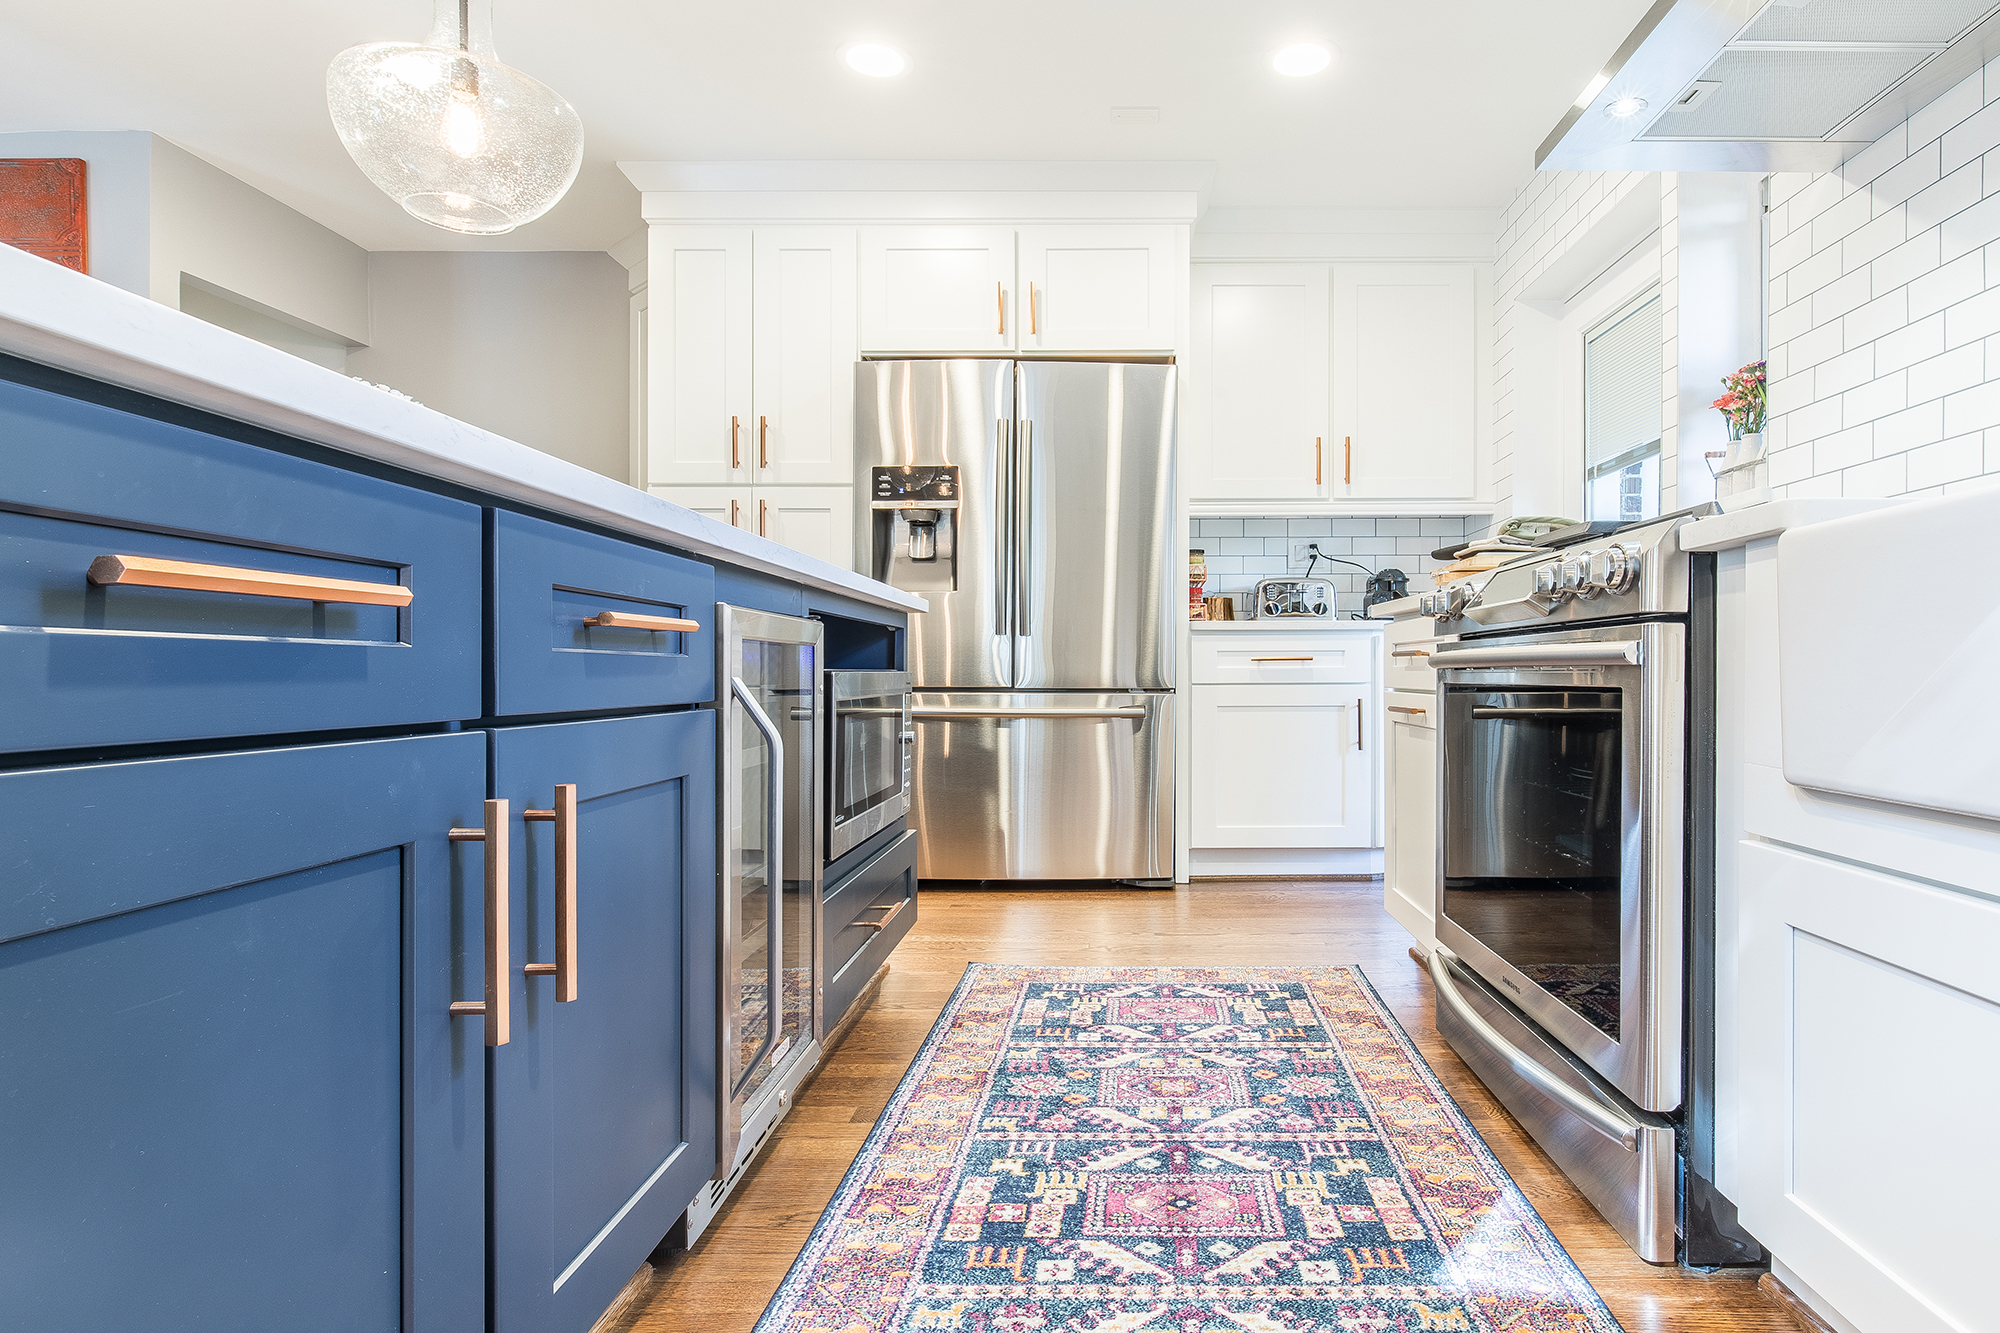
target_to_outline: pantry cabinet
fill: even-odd
[[[1288,513],[1347,512],[1358,506],[1381,512],[1462,512],[1476,500],[1478,333],[1478,266],[1470,264],[1329,264],[1281,263],[1198,263],[1192,283],[1186,425],[1189,493],[1194,507],[1240,511],[1258,502]]]
[[[1340,439],[1339,468],[1332,494],[1347,499],[1468,499],[1474,492],[1475,382],[1477,375],[1474,271],[1471,265],[1349,264],[1332,267],[1332,436]]]
[[[752,244],[752,381],[755,457],[750,479],[759,485],[851,485],[854,366],[857,359],[855,234],[852,229],[787,227],[755,229]]]

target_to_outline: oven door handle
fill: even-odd
[[[1428,966],[1437,997],[1494,1052],[1506,1060],[1512,1071],[1537,1090],[1585,1120],[1594,1129],[1632,1153],[1639,1151],[1641,1126],[1596,1099],[1577,1092],[1547,1071],[1538,1061],[1509,1042],[1463,998],[1449,974],[1449,965],[1460,960],[1440,944],[1431,950]]]
[[[1540,719],[1560,719],[1600,717],[1622,717],[1623,710],[1615,707],[1507,706],[1475,706],[1470,713],[1474,720],[1502,719],[1535,720]]]
[[[1497,668],[1556,668],[1641,665],[1641,643],[1637,640],[1549,644],[1497,645],[1440,649],[1429,659],[1434,669],[1445,670],[1462,667]]]

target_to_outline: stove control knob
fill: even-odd
[[[1469,583],[1461,581],[1441,589],[1437,595],[1439,603],[1438,618],[1451,619],[1461,616],[1471,600],[1471,591]]]
[[[1640,551],[1636,546],[1618,544],[1589,554],[1587,561],[1587,586],[1592,590],[1617,595],[1631,591],[1637,584],[1639,575]]]
[[[1533,571],[1534,597],[1544,600],[1559,601],[1564,596],[1559,587],[1559,563],[1549,562],[1538,566]]]
[[[1588,596],[1594,589],[1588,589],[1587,564],[1591,553],[1585,553],[1565,557],[1557,563],[1555,579],[1557,595],[1563,597]]]

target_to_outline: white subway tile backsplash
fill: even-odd
[[[1875,349],[1870,341],[1843,355],[1834,357],[1820,364],[1813,372],[1813,392],[1821,395],[1843,392],[1875,378]]]
[[[1948,437],[2000,426],[2000,378],[1949,396],[1943,400],[1943,432]]]
[[[1980,384],[1984,377],[1985,343],[1981,340],[1911,366],[1908,373],[1908,396],[1911,401],[1920,403]],[[1948,326],[1952,317],[1962,306],[1946,313]],[[1991,295],[2000,295],[2000,289],[1996,289]]]
[[[1283,537],[1288,531],[1286,521],[1282,519],[1244,519],[1243,524],[1243,532],[1244,536]]]
[[[1940,245],[1938,232],[1934,229],[1924,231],[1892,249],[1871,265],[1872,289],[1879,295],[1900,287],[1938,267],[1940,260]]]
[[[1940,229],[1941,257],[1948,262],[2000,239],[2000,195],[1988,195],[1983,199],[1944,221]],[[2000,103],[1994,109],[2000,112]]]
[[[1907,226],[1912,231],[1939,225],[1983,198],[1983,175],[1981,163],[1973,162],[1959,168],[1911,197],[1907,204],[1908,214]]]
[[[1913,146],[1925,144],[1939,138],[1982,108],[1985,103],[1983,70],[1969,76],[1926,107],[1913,114],[1908,121],[1908,142]]]
[[[1885,417],[1873,423],[1875,452],[1885,455],[1932,443],[1943,438],[1943,404],[1941,400],[1933,400]]]
[[[1968,255],[1915,279],[1908,284],[1909,303],[1908,318],[1914,321],[1986,290],[1982,256]]]
[[[1264,552],[1264,542],[1262,538],[1223,538],[1219,539],[1220,553],[1229,556],[1262,556]]]
[[[1907,322],[1908,300],[1906,288],[1898,287],[1851,312],[1844,319],[1842,325],[1844,345],[1849,348],[1859,348],[1901,327]]]
[[[1871,421],[1901,410],[1908,405],[1906,372],[1896,372],[1845,392],[1841,397],[1843,424],[1849,426]]]
[[[1381,518],[1376,521],[1376,536],[1417,536],[1420,530],[1419,520],[1415,518]]]
[[[1862,425],[1820,439],[1812,445],[1812,464],[1815,472],[1837,471],[1869,460],[1875,455],[1873,425]]]
[[[1954,348],[1978,341],[2000,331],[2000,288],[1991,288],[1948,308],[1944,311],[1946,348]]]
[[[1903,327],[1891,327],[1874,339],[1877,373],[1888,373],[1940,353],[1944,350],[1944,315],[1940,312]],[[1847,320],[1848,327],[1853,328],[1858,313]]]
[[[1908,486],[1905,456],[1897,455],[1846,469],[1840,475],[1843,494],[1848,497],[1881,498],[1901,494]]]
[[[1331,519],[1303,518],[1288,519],[1287,528],[1288,536],[1295,538],[1331,537],[1333,530]]]
[[[1974,159],[1983,157],[2000,139],[2000,107],[1989,105],[1964,119],[1941,136],[1941,171],[1949,172]]]
[[[1983,433],[1971,433],[1911,451],[1906,458],[1908,485],[1913,488],[1938,486],[1979,476],[1983,470]]]
[[[1868,264],[1902,244],[1906,240],[1904,211],[1897,206],[1856,230],[1845,238],[1842,244],[1842,265],[1845,273]],[[1866,193],[1859,193],[1851,198],[1864,203],[1869,202]]]
[[[1870,221],[1872,214],[1872,198],[1864,191],[1857,190],[1815,217],[1811,225],[1813,249],[1816,253],[1838,244],[1849,235]]]

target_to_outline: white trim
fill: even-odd
[[[1212,187],[1216,169],[1211,161],[778,160],[774,161],[621,161],[616,165],[641,192],[770,193],[909,192],[1182,192],[1199,195]]]
[[[802,221],[864,225],[906,222],[1008,224],[1058,222],[1191,222],[1200,213],[1200,194],[1194,191],[1097,191],[873,191],[851,190],[797,191],[643,191],[640,214],[649,222],[693,222],[778,223]]]

